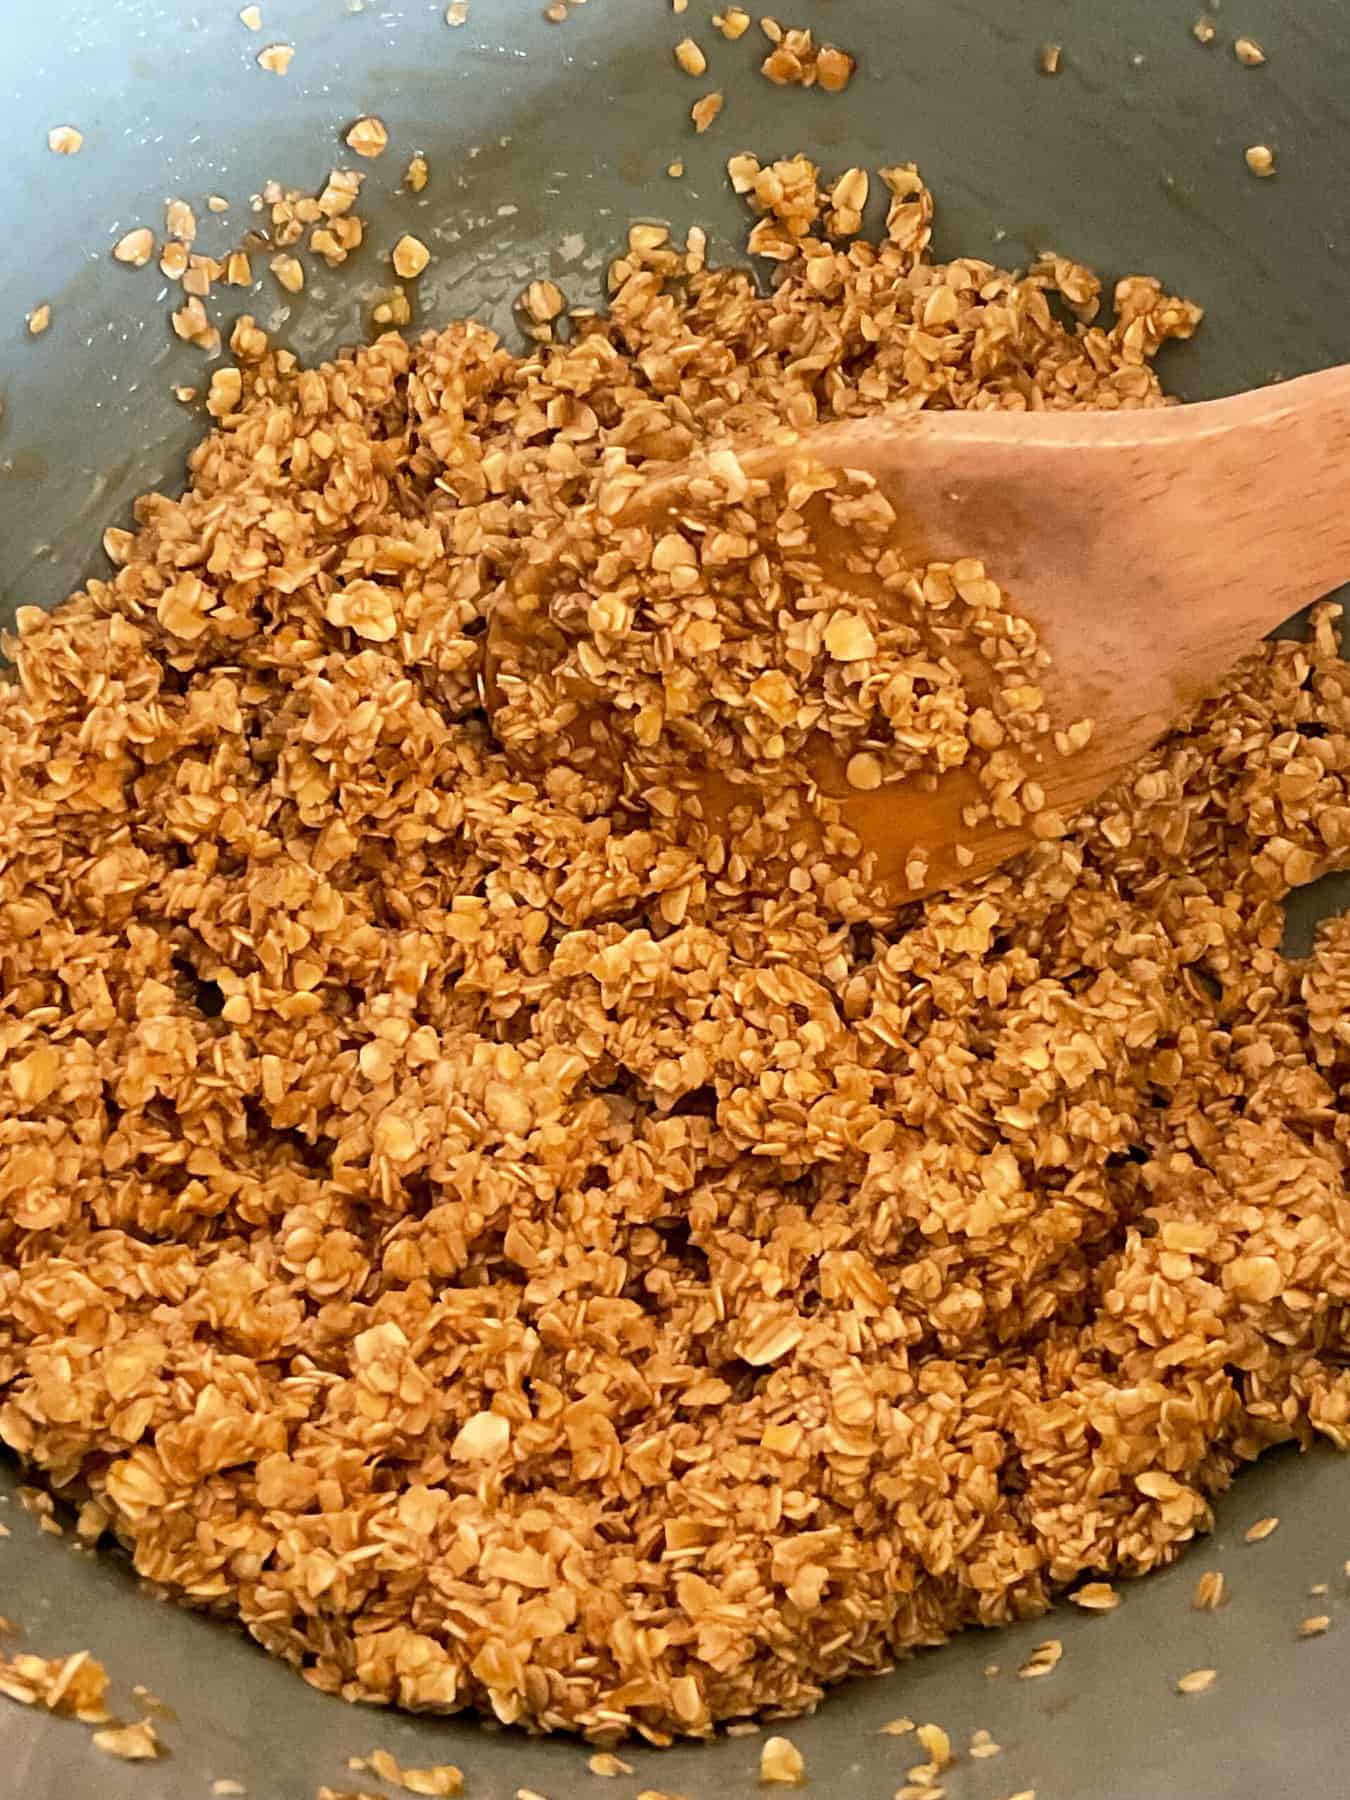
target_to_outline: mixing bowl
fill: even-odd
[[[810,154],[830,169],[916,159],[938,194],[938,248],[1016,264],[1052,244],[1107,274],[1152,271],[1208,308],[1199,339],[1163,355],[1163,379],[1187,399],[1214,395],[1350,358],[1350,197],[1342,154],[1350,124],[1343,0],[1226,0],[1207,46],[1193,32],[1197,0],[1087,6],[1062,0],[799,0],[789,17],[856,51],[860,70],[844,96],[775,89],[755,74],[761,40],[714,41],[701,0],[679,18],[660,0],[577,0],[558,24],[529,0],[471,0],[467,22],[452,29],[439,0],[263,0],[263,33],[247,31],[231,0],[56,0],[24,7],[4,7],[6,150],[0,181],[7,241],[0,290],[0,618],[20,604],[52,605],[100,564],[99,537],[141,491],[175,481],[202,420],[171,391],[201,380],[202,356],[170,337],[168,284],[110,260],[111,246],[131,224],[159,222],[168,195],[192,200],[215,247],[238,241],[254,195],[270,177],[314,190],[356,115],[379,113],[395,146],[367,181],[368,250],[288,304],[272,282],[238,301],[307,357],[360,337],[384,251],[407,228],[433,248],[413,324],[473,314],[512,334],[511,301],[531,275],[559,279],[573,304],[600,300],[607,253],[635,216],[709,228],[713,258],[739,257],[745,223],[722,172],[728,153]],[[917,1753],[879,1728],[898,1714],[942,1722],[958,1746],[984,1727],[1002,1750],[946,1772],[950,1800],[988,1800],[1033,1789],[1039,1800],[1237,1800],[1282,1789],[1320,1797],[1344,1792],[1350,1470],[1329,1451],[1278,1455],[1242,1476],[1219,1508],[1218,1531],[1171,1571],[1125,1587],[1119,1611],[1099,1618],[1063,1608],[1051,1620],[962,1640],[832,1695],[813,1717],[788,1725],[817,1791],[869,1799],[892,1795]],[[160,1697],[168,1760],[136,1766],[99,1757],[80,1726],[8,1706],[0,1715],[5,1791],[33,1796],[205,1796],[220,1779],[269,1800],[374,1784],[345,1770],[347,1758],[385,1745],[404,1763],[461,1765],[473,1800],[673,1792],[699,1799],[757,1789],[759,1739],[624,1752],[635,1772],[615,1782],[589,1772],[585,1749],[460,1721],[380,1715],[316,1694],[227,1625],[156,1603],[121,1563],[45,1534],[15,1500],[19,1472],[4,1470],[0,1604],[44,1655],[88,1648],[108,1665],[127,1716],[137,1682]],[[691,27],[716,47],[728,107],[712,132],[695,138],[686,113],[697,89],[675,71],[671,47]],[[1330,881],[1299,895],[1289,932],[1301,949],[1312,919],[1348,903],[1350,885]],[[1061,1637],[1064,1660],[1046,1681],[1015,1678],[1034,1642]],[[1224,1569],[1233,1598],[1218,1614],[1192,1610],[1195,1577]],[[433,179],[418,198],[393,193],[411,150],[426,152]],[[68,123],[85,134],[79,157],[49,154],[47,130]],[[261,70],[257,51],[275,41],[296,46],[288,75]],[[1242,153],[1257,142],[1275,149],[1275,178],[1255,180]],[[1200,1666],[1219,1672],[1207,1693],[1178,1696],[1177,1675]],[[1232,53],[1236,33],[1257,38],[1269,60],[1248,69]],[[1309,1612],[1332,1615],[1327,1635],[1301,1642],[1297,1626]],[[1266,1514],[1281,1519],[1273,1537],[1248,1545],[1244,1528]],[[50,302],[51,329],[31,338],[24,315]],[[1045,43],[1063,46],[1058,74],[1041,72]],[[209,192],[231,202],[219,219],[204,209]]]

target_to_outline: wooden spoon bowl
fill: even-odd
[[[1350,575],[1350,369],[1339,368],[1224,400],[1189,406],[1104,412],[887,412],[736,451],[750,479],[771,479],[804,452],[823,466],[870,475],[895,511],[895,545],[911,565],[968,556],[982,559],[1049,655],[1039,678],[1046,710],[1059,730],[1086,719],[1093,729],[1087,746],[1066,754],[1049,734],[1039,742],[1034,774],[1045,803],[1016,827],[970,816],[982,796],[973,767],[859,792],[829,742],[811,745],[810,771],[867,854],[872,884],[898,904],[987,873],[1099,797],[1157,740],[1201,701],[1257,639]],[[489,625],[488,705],[500,715],[514,679],[551,654],[547,610],[558,550],[535,545]],[[624,521],[654,525],[675,518],[705,458],[650,475],[624,509]],[[682,777],[713,822],[755,798],[726,771],[694,765]],[[860,578],[844,544],[821,527],[817,548],[831,584],[855,591]],[[551,748],[508,741],[508,753],[527,767]],[[576,694],[577,708],[604,711],[606,696],[599,690]],[[972,656],[961,667],[975,689],[988,674]],[[573,746],[589,740],[580,728],[568,734]]]

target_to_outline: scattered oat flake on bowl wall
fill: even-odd
[[[165,228],[168,235],[188,244],[195,240],[197,229],[196,217],[190,204],[181,198],[175,198],[166,202]]]
[[[730,6],[722,13],[712,15],[712,25],[728,40],[735,41],[742,37],[753,22],[750,13],[739,6]]]
[[[613,1753],[602,1751],[591,1755],[588,1760],[588,1767],[591,1773],[599,1777],[612,1778],[631,1774],[634,1768]]]
[[[136,227],[124,234],[113,246],[112,255],[116,260],[137,268],[146,266],[153,257],[155,249],[155,235],[148,227]]]
[[[391,254],[391,261],[396,272],[402,279],[415,279],[423,273],[430,261],[430,252],[421,240],[406,233],[396,244]]]
[[[927,1723],[916,1726],[915,1735],[934,1767],[938,1770],[945,1768],[952,1760],[952,1754],[949,1734],[939,1724]]]
[[[693,38],[687,36],[676,45],[674,53],[677,64],[687,75],[700,76],[706,72],[707,60],[705,53]]]
[[[365,116],[355,122],[345,135],[345,142],[357,154],[369,159],[377,157],[383,153],[389,142],[388,130],[382,120],[373,116]]]
[[[761,1785],[802,1786],[806,1779],[805,1758],[792,1740],[784,1736],[774,1736],[767,1739],[761,1749],[759,1777]]]
[[[95,1748],[107,1755],[130,1761],[155,1760],[165,1752],[151,1720],[146,1719],[134,1724],[95,1730],[92,1740]]]
[[[194,295],[187,299],[183,307],[171,313],[170,320],[174,333],[183,340],[212,354],[219,350],[221,342],[219,329],[213,325],[207,314],[200,298]]]
[[[1227,1595],[1226,1579],[1221,1571],[1206,1571],[1197,1579],[1192,1597],[1192,1605],[1197,1610],[1216,1610],[1225,1603]]]
[[[1120,1595],[1109,1583],[1094,1582],[1076,1590],[1069,1596],[1073,1603],[1086,1611],[1105,1612],[1114,1610],[1120,1605]]]
[[[1037,1645],[1028,1659],[1018,1670],[1019,1677],[1023,1679],[1037,1679],[1047,1675],[1056,1668],[1063,1656],[1063,1646],[1061,1640],[1049,1639]]]
[[[697,132],[701,134],[707,131],[723,110],[724,98],[722,91],[714,91],[704,96],[693,104],[690,115]]]
[[[52,311],[50,304],[44,302],[32,310],[27,317],[27,325],[29,333],[34,336],[40,335],[46,331],[51,323]]]
[[[371,310],[372,323],[383,328],[406,325],[411,320],[411,305],[402,286],[395,284],[390,289],[377,293]]]
[[[62,1716],[72,1717],[86,1724],[105,1724],[110,1718],[105,1702],[109,1681],[106,1669],[88,1650],[81,1650],[64,1657],[48,1658],[22,1651],[11,1657],[0,1656],[0,1694],[25,1705],[35,1705]],[[8,1631],[15,1629],[6,1621]]]
[[[1213,1685],[1218,1672],[1212,1668],[1198,1668],[1185,1673],[1178,1678],[1176,1685],[1178,1692],[1184,1695],[1191,1695],[1204,1692]]]
[[[1245,1532],[1245,1541],[1249,1543],[1257,1543],[1263,1541],[1273,1534],[1280,1524],[1277,1516],[1266,1516],[1253,1523]]]
[[[53,127],[48,133],[47,141],[49,150],[58,155],[71,156],[79,152],[83,144],[83,135],[77,128],[67,125]]]
[[[256,59],[259,66],[269,72],[280,75],[288,74],[295,51],[294,46],[278,43],[266,47],[260,51]]]
[[[461,1770],[455,1765],[445,1764],[428,1767],[404,1767],[389,1751],[380,1748],[363,1757],[350,1757],[347,1765],[353,1772],[374,1774],[380,1779],[419,1796],[428,1796],[435,1800],[456,1800],[464,1791],[464,1778]]]
[[[239,19],[249,31],[256,32],[261,31],[263,19],[260,7],[256,5],[246,5],[239,13]]]
[[[566,305],[565,297],[556,284],[548,280],[534,280],[528,284],[518,303],[531,319],[540,324],[550,323],[564,312]]]
[[[288,292],[294,294],[299,293],[305,286],[305,272],[303,264],[295,256],[281,253],[271,259],[269,266],[278,283]]]
[[[817,47],[811,28],[784,27],[771,17],[760,19],[760,28],[773,46],[761,65],[761,73],[775,85],[813,87],[818,85],[824,92],[837,93],[847,87],[856,67],[856,58],[832,44]]]

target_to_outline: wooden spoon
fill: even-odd
[[[804,451],[826,466],[870,473],[895,510],[898,547],[912,563],[978,556],[1003,588],[1010,608],[1030,619],[1051,662],[1040,677],[1046,707],[1057,728],[1087,718],[1094,729],[1088,748],[1066,756],[1045,738],[1035,773],[1049,809],[1068,817],[1100,795],[1202,698],[1260,637],[1350,576],[1350,367],[1341,367],[1228,399],[1173,408],[1103,412],[885,412],[736,452],[751,478],[771,477]],[[817,775],[874,861],[875,882],[896,903],[990,872],[1033,840],[1030,820],[1012,829],[988,818],[973,829],[961,815],[980,792],[970,768],[859,793],[824,756]],[[540,608],[548,587],[548,551],[537,549],[509,602],[498,609],[489,628],[489,707],[499,705],[527,646],[538,662]],[[624,510],[625,521],[676,517],[697,460],[651,476]],[[692,776],[706,791],[710,815],[726,810],[728,786],[714,770]],[[826,563],[826,577],[846,589],[850,579]],[[927,860],[924,879],[913,881],[916,850]]]

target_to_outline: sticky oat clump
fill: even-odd
[[[1162,402],[1150,355],[1197,316],[1143,277],[1121,288],[1116,321],[1065,325],[1050,294],[1093,313],[1094,279],[1056,258],[1019,277],[976,259],[930,260],[931,197],[913,170],[890,170],[891,218],[880,242],[828,235],[829,185],[800,159],[744,169],[774,287],[658,242],[617,259],[608,308],[520,356],[472,321],[305,369],[248,320],[234,328],[216,428],[192,454],[184,493],[143,498],[132,532],[109,535],[115,567],[50,615],[24,610],[0,713],[0,1234],[0,1434],[54,1490],[94,1506],[150,1582],[225,1613],[326,1692],[660,1743],[759,1710],[800,1711],[830,1684],[960,1628],[1038,1613],[1061,1587],[1166,1563],[1208,1524],[1211,1499],[1243,1461],[1286,1439],[1348,1441],[1346,1176],[1350,944],[1338,924],[1300,965],[1279,951],[1289,889],[1350,860],[1350,685],[1326,608],[1307,641],[1268,644],[1064,838],[1039,844],[1011,869],[895,915],[871,912],[839,873],[797,863],[767,817],[707,860],[604,782],[555,765],[530,778],[493,743],[482,706],[486,625],[528,541],[551,536],[622,470],[881,406],[1128,407]],[[795,875],[765,892],[774,855]]]
[[[1013,750],[1050,733],[1039,686],[1038,639],[976,558],[911,566],[895,547],[895,512],[868,475],[821,466],[802,449],[764,460],[719,446],[697,463],[656,518],[650,517],[651,486],[629,467],[601,480],[595,501],[577,509],[536,569],[543,589],[517,581],[505,615],[519,621],[494,670],[496,735],[521,757],[535,751],[580,767],[622,764],[630,790],[679,785],[692,766],[718,769],[743,796],[802,790],[828,766],[851,787],[865,790],[975,762],[993,804],[1006,811],[1002,794]],[[983,679],[973,695],[965,679],[972,660]]]
[[[759,26],[772,47],[761,64],[761,73],[777,86],[818,86],[826,93],[841,93],[848,85],[856,69],[856,59],[849,53],[832,44],[817,45],[810,27],[784,27],[773,17],[762,17]]]

